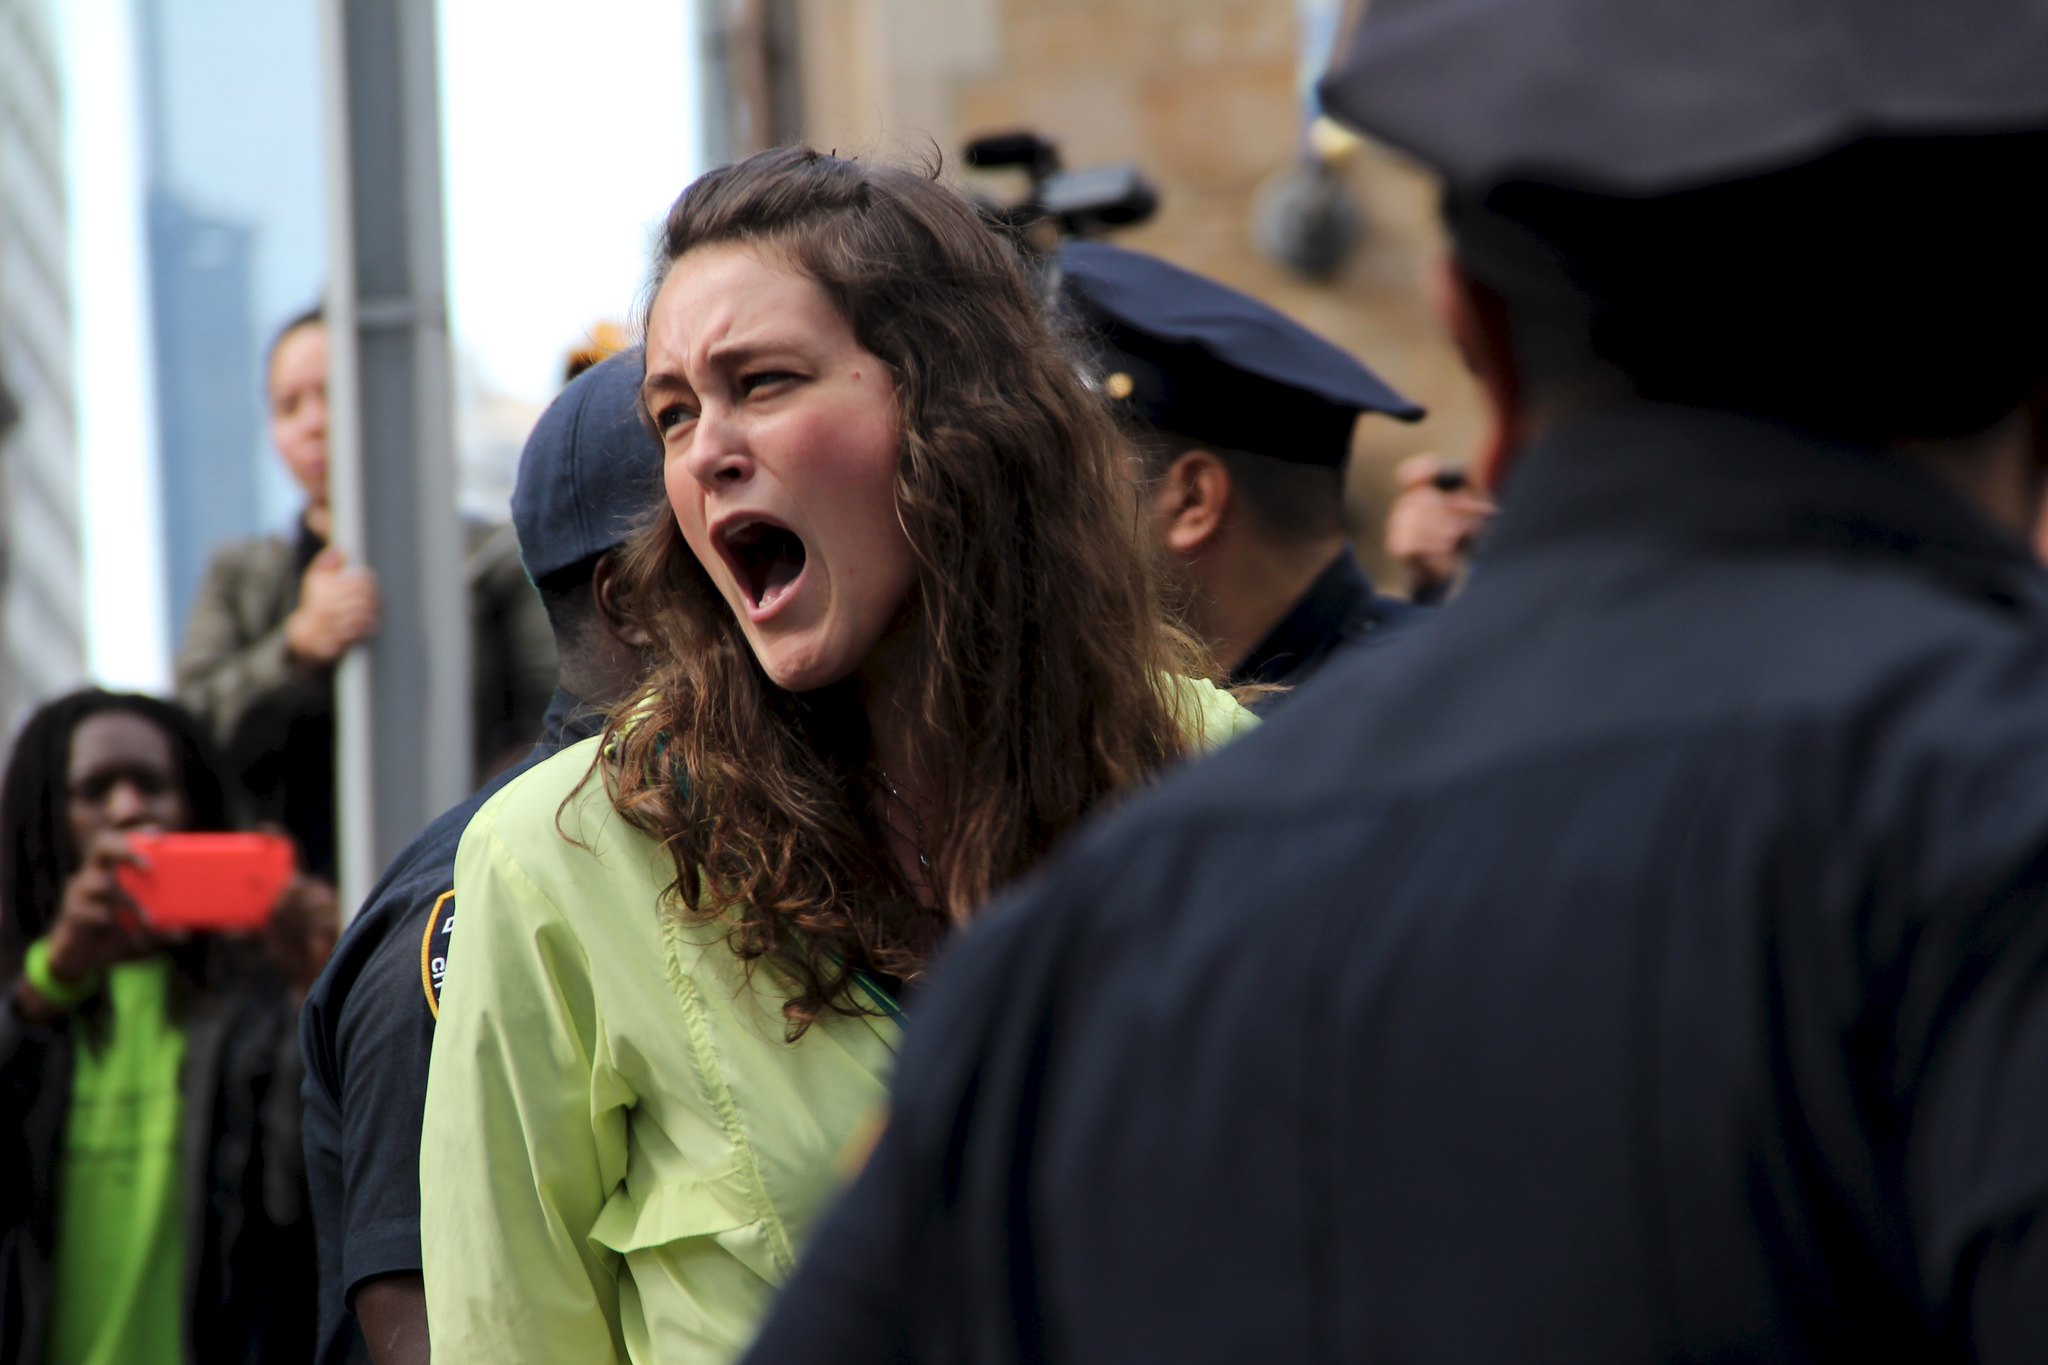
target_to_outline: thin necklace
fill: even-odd
[[[903,797],[896,784],[879,764],[871,765],[879,778],[888,796],[907,813],[912,823],[914,850],[920,870],[928,875],[931,869],[925,850],[927,843],[927,831],[924,820],[916,808]]]

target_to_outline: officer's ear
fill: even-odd
[[[1484,396],[1488,424],[1468,471],[1481,490],[1498,493],[1507,470],[1507,464],[1524,436],[1523,385],[1515,353],[1509,313],[1505,300],[1494,290],[1471,277],[1453,256],[1443,259],[1433,282],[1432,301],[1440,322],[1459,349]]]
[[[601,555],[592,573],[591,592],[606,630],[616,639],[636,650],[646,649],[651,643],[651,636],[632,609],[622,583],[620,554],[615,550]]]
[[[2048,565],[2048,378],[2043,378],[2035,387],[2022,409],[2029,438],[2029,464],[2035,517],[2033,543],[2037,559]]]
[[[1153,488],[1153,514],[1163,545],[1174,555],[1191,558],[1210,546],[1230,514],[1234,493],[1228,468],[1215,453],[1198,448],[1183,452],[1173,459]]]

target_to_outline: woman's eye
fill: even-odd
[[[659,409],[654,415],[654,420],[657,431],[666,434],[682,423],[694,417],[694,413],[678,403]]]
[[[792,373],[776,371],[762,371],[745,375],[741,380],[741,389],[749,395],[767,388],[773,388],[796,378]]]

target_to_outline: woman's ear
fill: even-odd
[[[1506,475],[1509,462],[1522,439],[1524,420],[1522,387],[1506,303],[1497,292],[1472,278],[1452,255],[1444,257],[1433,279],[1432,302],[1440,322],[1457,346],[1486,399],[1488,424],[1468,471],[1480,489],[1497,494]]]
[[[1196,448],[1177,455],[1155,485],[1153,496],[1154,522],[1163,545],[1172,554],[1186,558],[1197,556],[1213,542],[1228,516],[1233,495],[1228,469],[1213,452]]]

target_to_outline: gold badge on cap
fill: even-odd
[[[1127,372],[1116,372],[1107,376],[1103,384],[1104,391],[1110,399],[1121,401],[1129,398],[1135,390],[1135,382]]]

